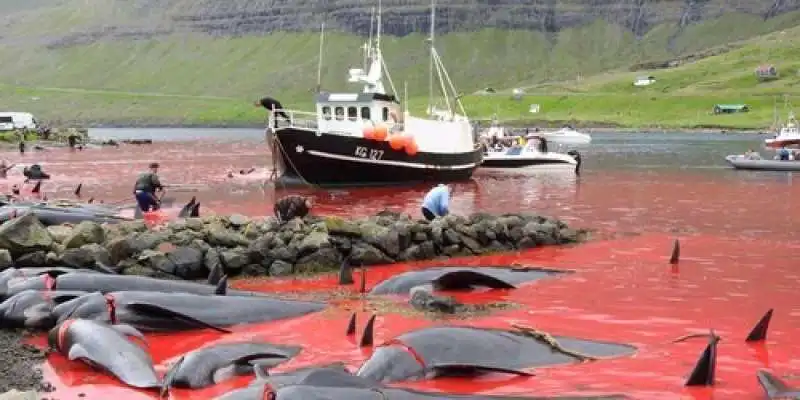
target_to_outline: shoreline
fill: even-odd
[[[661,127],[657,126],[647,127],[623,127],[595,126],[589,125],[585,126],[577,125],[575,128],[580,131],[591,133],[656,133],[660,134],[673,133],[693,133],[716,134],[766,134],[763,129],[741,128],[728,127],[726,128],[697,128]],[[83,125],[90,129],[265,129],[264,125],[248,123],[192,124],[194,123],[134,123],[130,124],[118,123],[111,123],[107,124],[91,124]],[[559,128],[547,127],[543,130],[556,130]],[[517,126],[515,123],[509,126]]]

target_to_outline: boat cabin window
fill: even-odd
[[[388,107],[383,107],[382,112],[382,120],[386,122],[387,121],[389,120],[389,111]]]
[[[4,117],[0,117],[0,123],[13,123],[13,117],[9,116],[2,116]]]
[[[323,106],[322,109],[323,118],[326,120],[331,120],[332,117],[331,112],[331,108],[328,106]]]
[[[369,120],[370,118],[370,108],[368,107],[362,107],[361,110],[361,118],[365,120]]]
[[[351,121],[356,121],[358,118],[358,111],[357,107],[351,106],[352,107],[348,107],[348,119]]]
[[[340,120],[338,121],[344,120],[344,108],[342,107],[337,107],[335,108],[336,120]]]

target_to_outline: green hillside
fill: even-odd
[[[491,96],[466,95],[465,101],[472,118],[486,118],[497,112],[502,119],[568,121],[627,126],[691,127],[705,125],[740,127],[761,127],[771,123],[773,95],[797,90],[799,11],[767,20],[753,15],[729,14],[676,31],[674,24],[659,25],[640,38],[621,27],[598,20],[592,24],[547,35],[539,32],[486,29],[476,32],[441,35],[436,44],[458,89],[469,94],[487,87],[498,88],[526,87],[529,95],[521,101],[512,100],[508,91]],[[278,33],[262,36],[214,37],[197,33],[178,33],[146,39],[102,39],[86,44],[50,46],[42,38],[93,24],[101,18],[133,19],[132,15],[104,6],[81,12],[65,6],[20,12],[24,15],[0,31],[0,36],[27,40],[0,40],[0,102],[8,109],[33,112],[43,119],[64,122],[138,124],[261,124],[264,114],[250,104],[265,93],[280,99],[286,107],[310,107],[316,83],[319,43],[318,33]],[[412,110],[421,110],[426,100],[428,59],[423,34],[383,38],[383,48],[389,71],[399,92],[407,82]],[[359,47],[365,39],[350,34],[330,33],[325,38],[322,87],[330,91],[356,90],[345,81],[347,69],[361,65]],[[736,50],[671,69],[654,71],[611,72],[649,61],[672,59],[747,38]],[[753,67],[763,63],[774,63],[782,73],[782,79],[760,85],[753,76]],[[707,115],[715,103],[741,103],[754,107],[750,114],[718,116]],[[632,87],[634,76],[655,75],[659,83],[647,88]],[[531,102],[542,105],[540,114],[527,113]]]

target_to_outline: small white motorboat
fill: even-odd
[[[509,148],[504,148],[500,150],[490,149],[484,154],[482,168],[520,168],[540,166],[563,166],[572,167],[577,170],[580,166],[581,162],[581,155],[576,151],[572,150],[566,153],[551,152],[546,149],[546,142],[542,142],[540,137],[534,136],[528,136],[527,143],[523,146],[513,146]]]
[[[568,126],[556,131],[538,133],[539,135],[545,138],[549,141],[556,144],[573,145],[581,145],[590,144],[592,139],[590,135],[579,132]]]

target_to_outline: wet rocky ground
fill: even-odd
[[[45,357],[45,352],[24,343],[25,332],[21,330],[5,330],[0,330],[0,394],[0,400],[39,398],[35,393],[45,393],[53,390],[51,385],[42,381],[42,374],[39,368]]]

